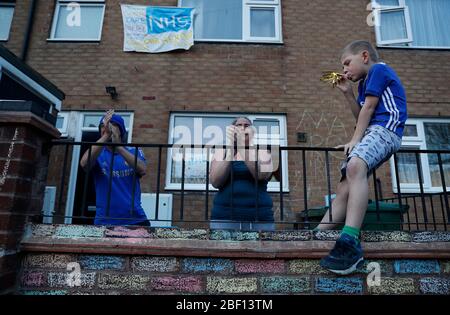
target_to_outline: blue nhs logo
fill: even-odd
[[[146,15],[148,34],[158,34],[168,32],[177,32],[183,30],[188,30],[191,26],[192,22],[191,15],[193,8],[169,8],[147,7],[146,10]]]

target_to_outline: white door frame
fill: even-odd
[[[66,204],[64,224],[72,224],[73,209],[76,187],[78,171],[80,154],[80,145],[78,145],[73,148],[71,165]],[[91,111],[87,112],[78,112],[76,126],[77,126],[75,135],[74,140],[76,142],[80,142],[82,138],[83,131],[93,131],[98,130],[98,127],[83,127],[84,119],[86,115],[97,115],[101,116],[106,113],[103,111]],[[124,114],[130,115],[129,127],[127,128],[128,134],[128,142],[131,142],[133,128],[132,128],[134,121],[134,112],[124,112]]]

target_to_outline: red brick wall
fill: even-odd
[[[0,294],[8,292],[14,288],[17,270],[19,243],[23,235],[25,223],[30,221],[33,216],[40,215],[46,179],[49,153],[48,146],[51,136],[47,133],[52,131],[51,126],[46,125],[46,132],[32,125],[33,121],[37,122],[38,118],[27,118],[26,114],[8,119],[7,113],[3,111],[0,114],[0,233]],[[25,118],[20,124],[15,120],[19,117]],[[26,119],[30,121],[25,123]]]
[[[74,43],[48,42],[55,1],[40,1],[37,9],[28,60],[31,65],[66,93],[63,110],[80,109],[104,110],[109,108],[133,110],[135,114],[133,141],[167,143],[170,111],[284,112],[287,116],[288,145],[297,145],[296,132],[308,133],[308,146],[333,146],[344,143],[352,136],[354,121],[342,95],[319,81],[321,70],[340,69],[339,60],[340,49],[348,42],[357,39],[367,39],[375,43],[374,30],[365,23],[369,13],[366,9],[368,1],[356,0],[331,1],[325,0],[306,1],[282,0],[283,45],[197,43],[188,51],[179,51],[157,54],[127,53],[122,52],[123,38],[122,19],[118,0],[109,0],[107,3],[101,43]],[[410,115],[427,116],[448,115],[450,91],[447,87],[450,77],[450,51],[379,49],[381,57],[397,71],[406,88]],[[326,192],[324,158],[316,153],[307,156],[309,185],[308,194],[312,205],[322,205]],[[291,191],[285,204],[295,212],[302,210],[303,196],[301,165],[301,154],[292,153],[289,157],[289,178]],[[9,47],[18,52],[22,40],[27,11],[23,0],[18,0]],[[149,160],[149,174],[143,180],[143,191],[154,191],[155,185],[156,151]],[[389,167],[385,166],[378,173],[382,179],[384,197],[388,196],[391,191]],[[332,187],[333,191],[339,177],[338,169],[340,154],[333,154],[337,159],[332,160]],[[105,85],[115,85],[120,95],[116,101],[105,93]],[[177,0],[152,1],[152,5],[177,5]],[[136,0],[127,3],[149,5],[148,1]],[[192,209],[198,208],[187,200],[186,205]],[[165,160],[163,155],[163,172]]]

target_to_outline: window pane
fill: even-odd
[[[405,20],[404,11],[402,10],[398,10],[396,11],[385,11],[380,13],[380,24],[381,40],[384,41],[404,39],[408,38],[407,37],[406,24]]]
[[[185,184],[206,184],[206,149],[194,150],[186,149],[185,170]],[[182,183],[182,160],[181,160],[183,152],[182,149],[172,149],[172,158],[176,159],[172,161],[171,182],[174,183]],[[212,156],[212,152],[210,156]]]
[[[225,144],[225,136],[226,126],[230,125],[234,119],[234,117],[212,117],[202,116],[198,117],[186,116],[175,116],[174,122],[173,143],[180,144]]]
[[[376,1],[379,5],[384,6],[399,6],[399,0],[378,0]]]
[[[259,8],[250,8],[250,29],[251,37],[275,37],[275,9],[263,8],[265,9]]]
[[[242,0],[229,0],[225,1],[221,0],[183,0],[181,5],[184,7],[195,7],[194,26],[194,39],[242,39]]]
[[[398,164],[399,180],[401,184],[418,184],[419,182],[418,170],[415,153],[402,153],[397,153],[398,160]],[[411,147],[403,147],[400,149],[420,149],[420,147]],[[419,157],[419,163],[421,163],[420,156]],[[421,167],[422,169],[422,164]],[[423,175],[422,178],[423,180]]]
[[[103,10],[104,5],[98,6],[91,6],[81,5],[80,10],[80,23],[78,27],[75,20],[71,20],[74,8],[64,5],[60,5],[60,8],[54,38],[75,39],[98,39],[100,35]]]
[[[174,129],[172,133],[172,143],[180,145],[185,144],[225,144],[225,135],[226,127],[230,125],[238,115],[236,117],[232,116],[215,117],[211,116],[187,116],[175,115],[174,120]],[[206,149],[198,148],[185,148],[185,184],[206,184],[206,165],[207,153]],[[254,126],[258,132],[264,133],[264,138],[267,138],[267,134],[279,138],[280,124],[279,119],[268,119],[260,118],[254,120]],[[171,183],[181,183],[182,175],[182,158],[183,150],[180,148],[175,148],[171,150],[172,154]],[[211,159],[215,151],[211,150],[210,155]],[[271,180],[276,182],[276,179]]]
[[[225,135],[226,127],[230,125],[235,118],[233,117],[218,117],[202,116],[198,117],[188,116],[175,116],[174,121],[174,127],[172,140],[174,144],[225,144]],[[207,154],[206,149],[186,149],[185,154],[185,184],[206,184],[206,162]],[[172,149],[172,162],[171,183],[181,183],[182,177],[182,149]],[[212,157],[214,151],[211,151],[210,158]]]
[[[281,145],[280,140],[281,140],[280,131],[279,120],[263,119],[257,119],[252,123],[256,129],[256,139],[258,144],[265,145]]]
[[[424,127],[427,149],[432,150],[450,150],[450,123],[424,123]],[[432,184],[433,187],[442,187],[440,171],[438,162],[438,158],[437,154],[428,154],[429,166]],[[441,156],[446,185],[446,186],[450,186],[450,154],[441,154]]]
[[[413,37],[412,46],[425,46],[450,47],[450,30],[448,22],[450,19],[450,1],[446,0],[406,0],[405,3],[408,7],[411,20],[411,25]]]
[[[232,124],[235,117],[220,117],[202,116],[198,117],[188,116],[175,116],[172,143],[177,144],[225,144],[225,137],[226,127]],[[280,139],[280,124],[278,119],[262,119],[258,118],[253,121],[253,126],[256,128],[257,136],[266,139],[271,138],[276,139]]]
[[[0,39],[5,40],[9,37],[10,29],[14,12],[14,7],[5,6],[3,7],[0,6]]]
[[[256,129],[258,134],[260,134],[279,135],[280,131],[279,120],[259,119],[254,119],[256,120],[252,123]]]
[[[56,127],[57,129],[61,129],[63,127],[64,117],[58,116],[57,119],[56,123]]]
[[[408,137],[416,137],[418,136],[417,129],[416,125],[405,125],[404,130],[403,136]]]
[[[101,117],[103,117],[103,115],[85,115],[84,118],[83,127],[98,127]]]

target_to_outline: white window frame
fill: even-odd
[[[372,10],[375,20],[375,25],[379,25],[379,15],[380,11],[389,10],[398,10],[402,8],[406,8],[405,15],[405,21],[407,24],[407,33],[411,35],[407,37],[409,41],[402,41],[398,43],[390,43],[387,41],[381,41],[381,36],[380,32],[379,27],[375,26],[375,32],[377,44],[378,47],[398,48],[409,49],[443,49],[447,50],[450,49],[450,46],[411,46],[413,39],[409,10],[405,3],[405,0],[399,0],[399,6],[383,6],[377,5],[377,0],[372,0]],[[397,44],[407,44],[406,46],[402,46]]]
[[[404,136],[402,139],[402,148],[406,149],[409,147],[419,147],[420,150],[427,150],[426,137],[425,139],[424,123],[430,122],[435,123],[450,123],[450,118],[436,119],[438,118],[411,118],[406,121],[404,125],[415,125],[417,130],[417,136],[411,137]],[[420,159],[422,171],[423,189],[425,193],[437,193],[443,191],[442,186],[437,187],[432,185],[431,176],[429,165],[428,155],[424,153],[425,154],[420,154]],[[400,189],[402,193],[420,193],[420,184],[410,184],[400,183]],[[395,169],[394,158],[390,157],[390,165],[392,177],[392,188],[394,193],[398,193]],[[446,183],[447,189],[450,189],[450,183]]]
[[[59,112],[57,116],[63,118],[63,124],[61,128],[58,128],[58,130],[61,134],[61,137],[68,137],[69,133],[68,132],[68,128],[69,112]]]
[[[50,36],[46,41],[74,41],[78,42],[82,41],[87,42],[97,42],[101,41],[101,37],[102,35],[104,18],[106,6],[105,0],[79,0],[73,1],[61,0],[57,0],[54,14],[52,26]],[[100,24],[100,29],[98,38],[55,38],[56,28],[58,23],[59,13],[62,6],[66,6],[73,2],[80,3],[80,6],[97,6],[103,8],[102,13]]]
[[[194,39],[194,41],[205,42],[231,42],[229,43],[238,42],[263,43],[283,43],[282,36],[282,23],[281,0],[242,0],[242,39],[214,39],[208,38]],[[274,8],[275,20],[275,37],[251,37],[250,28],[251,24],[250,17],[250,11],[254,8]],[[178,0],[178,7],[182,7],[182,0]],[[196,14],[194,13],[194,19]]]
[[[278,114],[273,115],[265,114],[230,113],[213,113],[207,112],[203,113],[173,112],[170,116],[168,142],[169,144],[173,144],[174,121],[176,116],[180,117],[226,117],[235,118],[239,116],[248,117],[253,122],[258,119],[275,119],[279,121],[280,125],[280,130],[281,146],[287,146],[287,126],[286,115]],[[181,190],[181,183],[171,183],[172,158],[172,154],[169,147],[169,149],[167,153],[165,190]],[[283,192],[289,192],[288,167],[288,154],[285,149],[282,153],[282,170]],[[201,191],[206,191],[206,184],[200,184],[184,183],[184,190]],[[269,182],[267,187],[268,192],[280,192],[280,186],[279,182]],[[218,191],[209,183],[209,191]],[[263,137],[266,135],[258,135]],[[210,159],[212,159],[212,155],[210,155]]]
[[[0,38],[0,41],[8,41],[9,39],[10,34],[13,20],[14,19],[15,7],[15,3],[0,2],[0,7],[12,7],[13,9],[13,15],[10,22],[9,27],[6,38]]]
[[[246,3],[249,4],[280,4],[278,3],[282,0],[246,0]]]
[[[74,204],[79,162],[81,150],[80,146],[74,146],[72,156],[70,174],[68,187],[67,198],[65,213],[65,224],[71,224],[72,222],[73,208]],[[75,129],[74,140],[76,142],[80,142],[82,139],[83,132],[98,131],[98,127],[83,127],[84,120],[86,116],[90,115],[94,115],[103,116],[105,113],[105,111],[72,111],[68,112],[76,127]],[[125,112],[117,112],[117,114],[130,116],[129,125],[126,129],[128,133],[128,142],[132,142],[132,135],[134,119],[134,112],[130,111]],[[71,133],[69,129],[69,136]]]
[[[248,41],[255,41],[259,42],[270,41],[276,41],[280,38],[281,27],[279,27],[280,23],[280,18],[279,10],[280,10],[278,6],[268,5],[255,5],[247,5],[244,7],[243,18],[244,22],[243,23],[243,29],[244,39],[248,39]],[[250,17],[252,9],[266,9],[266,8],[270,9],[274,9],[275,25],[275,37],[252,37],[251,34],[251,17]]]
[[[405,4],[405,0],[398,0],[400,5],[396,6],[382,6],[378,4],[376,0],[372,0],[372,4],[373,12],[375,20],[375,31],[377,44],[380,46],[386,46],[394,44],[405,44],[413,42],[411,23],[410,19],[409,10]],[[407,34],[406,38],[399,39],[393,40],[382,40],[380,26],[381,28],[381,14],[385,12],[392,12],[394,11],[403,11],[405,19],[406,32]]]

